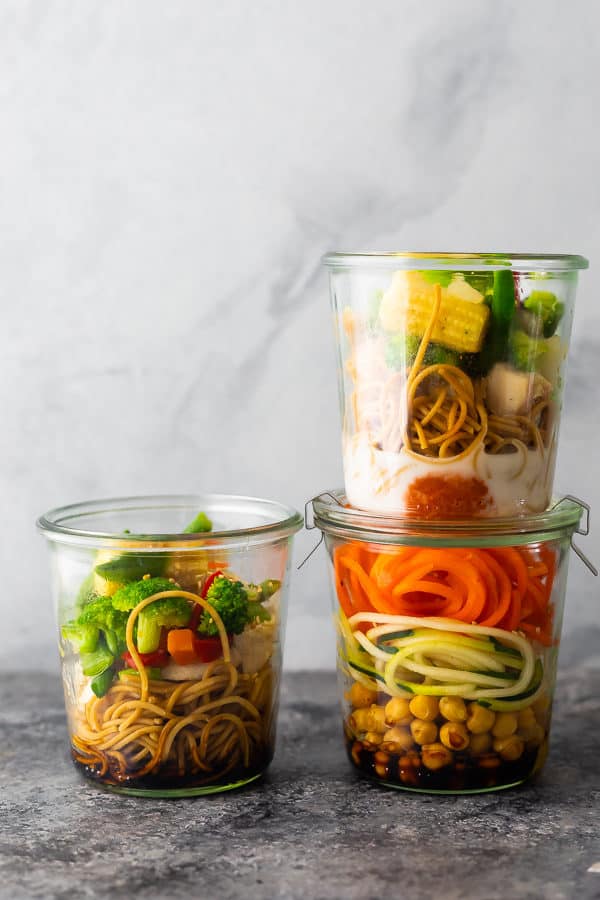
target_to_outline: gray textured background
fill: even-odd
[[[337,0],[222,2],[4,0],[0,8],[0,275],[2,322],[0,485],[3,509],[0,667],[54,667],[55,652],[44,546],[32,527],[35,516],[52,505],[122,493],[217,490],[277,497],[301,507],[306,498],[341,482],[338,409],[327,289],[318,258],[332,248],[507,249],[580,252],[591,258],[593,268],[581,278],[557,480],[558,489],[585,496],[600,512],[598,239],[600,235],[599,131],[600,85],[600,7],[590,2],[421,2]],[[334,664],[323,554],[295,576],[287,646],[288,667],[316,667]],[[567,628],[598,620],[598,585],[573,559]],[[297,539],[296,560],[313,544],[313,534]],[[600,530],[584,546],[600,561]]]

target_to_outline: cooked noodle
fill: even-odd
[[[441,362],[421,368],[438,317],[441,303],[441,289],[436,285],[435,300],[431,316],[409,373],[396,372],[384,381],[373,380],[357,385],[352,395],[351,405],[356,431],[366,430],[373,446],[384,451],[399,452],[403,446],[410,452],[422,457],[457,460],[470,453],[482,442],[486,453],[498,454],[522,452],[532,448],[543,452],[551,440],[548,426],[549,404],[545,399],[535,404],[528,415],[497,416],[486,411],[482,381],[476,384],[461,368]],[[354,365],[351,375],[356,381],[358,376]]]
[[[170,778],[192,777],[194,785],[210,784],[238,768],[247,770],[264,759],[271,741],[271,699],[273,695],[272,668],[269,661],[256,673],[241,675],[231,661],[230,644],[220,616],[205,599],[186,591],[175,590],[156,593],[140,602],[129,614],[125,640],[139,674],[122,675],[102,698],[92,697],[85,706],[85,720],[76,726],[72,740],[74,760],[94,771],[100,777],[109,776],[120,782],[151,776]],[[200,605],[211,615],[218,629],[224,657],[207,665],[200,679],[181,682],[154,679],[149,680],[133,640],[134,625],[140,611],[154,601],[168,596],[182,596]]]

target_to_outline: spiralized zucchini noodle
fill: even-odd
[[[495,709],[519,709],[521,705],[530,704],[542,690],[542,666],[529,641],[517,633],[491,627],[461,623],[448,619],[430,617],[396,616],[359,612],[347,619],[341,619],[341,632],[346,648],[344,661],[353,678],[376,690],[383,690],[393,696],[406,697],[418,694],[437,696],[459,696],[467,700],[492,701]],[[366,623],[371,626],[365,632],[359,627]]]
[[[207,600],[190,592],[174,589],[153,594],[132,609],[127,622],[126,644],[137,671],[116,681],[103,698],[93,697],[85,705],[85,720],[77,723],[72,739],[74,759],[81,764],[93,768],[100,777],[110,773],[118,782],[153,775],[183,776],[195,775],[194,784],[210,784],[240,766],[247,768],[265,751],[270,742],[273,684],[273,673],[269,661],[256,673],[241,675],[231,661],[231,648],[221,617]],[[140,612],[154,601],[173,596],[183,597],[203,607],[216,623],[222,647],[222,658],[206,665],[201,678],[182,682],[149,679],[134,642],[134,626]]]

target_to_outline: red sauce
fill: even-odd
[[[433,519],[477,516],[483,514],[491,505],[492,501],[486,484],[480,479],[473,477],[469,478],[461,476],[437,476],[429,475],[416,479],[408,488],[405,499],[408,509],[414,514],[425,519]]]

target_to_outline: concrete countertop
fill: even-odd
[[[600,798],[600,632],[596,629],[572,637],[562,653],[550,755],[543,775],[531,786],[493,794],[459,797],[438,797],[385,790],[356,776],[345,758],[333,673],[289,673],[284,680],[277,755],[265,779],[240,792],[186,800],[148,800],[107,794],[80,777],[69,760],[61,691],[57,678],[42,674],[0,674],[0,899],[122,898],[290,898],[476,898],[480,900],[600,897],[600,854],[598,802]]]

